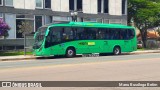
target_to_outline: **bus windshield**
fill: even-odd
[[[42,27],[40,28],[39,28],[35,35],[35,46],[34,44],[35,48],[36,49],[40,48],[44,40],[45,35],[47,28],[48,27]]]

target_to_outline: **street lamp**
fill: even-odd
[[[77,17],[78,13],[77,11],[72,11],[71,13],[72,21],[76,22],[77,21]]]

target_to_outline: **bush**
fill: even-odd
[[[8,34],[8,30],[10,30],[10,27],[6,24],[8,23],[5,23],[1,18],[0,21],[0,36],[2,36],[6,37],[10,34]]]

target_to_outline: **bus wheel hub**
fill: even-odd
[[[71,55],[73,55],[73,51],[72,50],[68,50],[68,54]]]

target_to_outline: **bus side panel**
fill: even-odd
[[[36,56],[50,56],[50,50],[47,48],[42,47],[40,48],[36,50],[35,49]]]
[[[64,44],[60,44],[53,46],[49,48],[50,50],[51,55],[64,55],[65,54],[64,51],[65,51]]]
[[[137,49],[137,38],[135,37],[132,41],[131,39],[131,43],[132,45],[133,51],[136,51]]]
[[[115,40],[117,41],[113,40],[109,40],[108,43],[109,46],[108,53],[112,53],[115,46],[119,46],[121,49],[122,52],[124,50],[123,46],[124,48],[124,41],[122,40]]]
[[[84,40],[80,40],[76,41],[66,42],[64,45],[65,48],[64,53],[66,52],[67,48],[72,47],[74,47],[76,51],[76,54],[88,53],[89,52],[89,48],[86,41]]]

